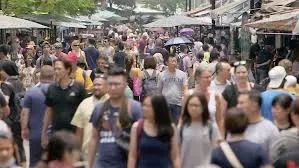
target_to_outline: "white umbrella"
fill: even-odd
[[[0,16],[0,29],[11,29],[28,28],[38,28],[43,29],[48,28],[48,27],[34,22],[23,19],[18,18],[9,16],[2,16],[4,15]]]

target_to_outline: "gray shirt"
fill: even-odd
[[[286,152],[295,150],[299,150],[299,132],[297,128],[293,128],[288,130],[282,131],[279,137],[272,145],[270,149],[270,159],[272,163],[273,163],[280,158],[279,157],[286,153]]]
[[[182,100],[184,93],[184,87],[188,85],[187,76],[183,71],[176,69],[177,70],[173,73],[169,72],[168,69],[167,69],[160,74],[158,78],[158,83],[157,85],[160,90],[162,90],[162,95],[165,96],[166,99],[169,104],[172,104],[181,106]]]
[[[246,130],[245,133],[245,139],[246,139],[252,142],[262,145],[263,148],[266,153],[269,154],[269,152],[270,148],[273,143],[273,142],[277,140],[279,136],[279,131],[275,125],[270,121],[266,119],[263,119],[262,121],[255,123],[250,124]]]
[[[202,166],[206,165],[210,163],[211,155],[213,149],[217,139],[220,135],[217,125],[214,123],[210,126],[204,126],[200,123],[192,124],[189,126],[184,126],[183,131],[180,136],[182,136],[183,137],[179,137],[179,142],[181,142],[181,154],[182,168],[195,168],[198,166]],[[211,127],[213,129],[210,131]]]

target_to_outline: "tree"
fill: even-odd
[[[144,1],[147,7],[154,8],[152,9],[162,10],[167,14],[172,14],[176,13],[178,9],[182,9],[183,10],[185,9],[186,1],[187,0],[147,0],[145,1]]]
[[[3,9],[4,13],[9,14],[14,14],[19,15],[26,14],[30,14],[34,12],[39,13],[49,13],[55,15],[79,15],[77,14],[88,15],[94,13],[96,8],[94,0],[7,0],[7,4],[5,9]]]

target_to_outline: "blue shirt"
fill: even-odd
[[[28,124],[29,132],[29,139],[32,140],[38,140],[40,139],[42,130],[44,115],[46,109],[45,100],[45,95],[48,89],[49,85],[50,84],[40,84],[35,86],[27,91],[23,100],[23,107],[29,109],[29,126]]]
[[[97,58],[100,56],[100,52],[94,47],[88,47],[84,49],[85,54],[86,56],[86,60],[88,65],[90,69],[95,69],[97,67],[96,62],[97,62]]]
[[[101,113],[104,103],[99,103],[95,108],[91,117],[91,121],[94,128],[100,128],[99,136],[97,144],[98,148],[97,149],[97,154],[95,159],[94,168],[122,168],[126,167],[127,161],[127,157],[123,150],[116,144],[116,140],[115,133],[115,127],[117,130],[116,121],[116,115],[119,111],[119,108],[116,108],[109,105],[110,114],[106,112],[103,114]],[[130,99],[129,103],[131,103],[131,108],[130,106],[133,122],[138,120],[142,116],[141,111],[141,106],[139,102]],[[99,124],[100,116],[102,121],[101,126]],[[130,128],[127,129],[130,130]]]
[[[268,164],[269,162],[266,152],[265,153],[260,145],[259,145],[246,140],[240,140],[242,141],[229,142],[229,144],[232,150],[244,168],[257,168]],[[230,168],[232,167],[221,148],[222,147],[217,147],[213,152],[212,154],[211,163],[219,166],[222,168]]]
[[[275,97],[280,95],[283,94],[289,94],[294,99],[296,98],[291,94],[288,92],[281,90],[268,90],[264,92],[261,95],[262,99],[262,103],[261,110],[263,116],[267,119],[273,121],[272,108],[272,103]]]

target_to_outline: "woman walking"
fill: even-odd
[[[151,97],[146,97],[143,103],[142,109],[144,114],[144,119],[134,123],[132,127],[131,133],[130,148],[128,162],[128,168],[164,168],[171,167],[176,168],[180,168],[180,164],[179,151],[177,143],[175,126],[171,122],[170,114],[166,100],[163,96],[155,96]]]

